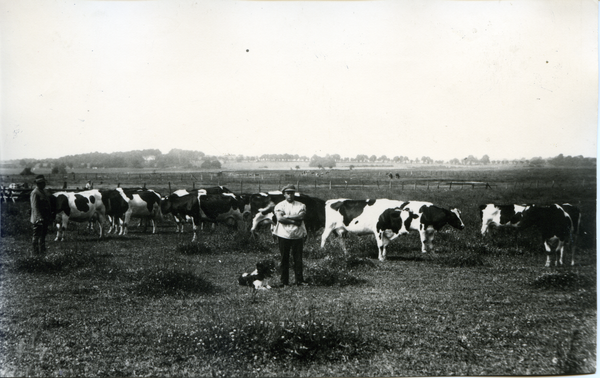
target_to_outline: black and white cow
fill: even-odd
[[[227,193],[209,194],[204,190],[198,190],[198,197],[200,204],[201,216],[200,220],[214,223],[224,223],[230,226],[239,228],[243,223],[246,202],[245,197],[239,196],[233,193]]]
[[[447,224],[457,229],[462,230],[465,226],[462,220],[460,211],[456,208],[447,209],[437,206],[430,202],[414,201],[410,201],[402,204],[400,208],[407,211],[411,214],[407,219],[405,226],[408,231],[419,231],[422,246],[421,251],[425,253],[433,250],[432,240],[433,242],[434,231],[439,231]]]
[[[55,241],[64,240],[64,234],[70,220],[78,222],[88,222],[95,219],[98,221],[100,230],[100,239],[103,235],[103,225],[106,221],[106,209],[102,200],[102,195],[98,189],[78,192],[68,192],[62,191],[53,193],[51,198],[53,213],[60,217],[60,222],[57,226],[58,230]]]
[[[101,190],[100,191],[105,208],[106,215],[109,222],[109,229],[106,233],[117,232],[121,235],[125,233],[124,220],[125,214],[129,209],[129,199],[125,195],[122,189],[118,188],[117,189]]]
[[[226,194],[232,194],[230,190],[222,186],[189,190],[181,189],[174,192],[161,200],[161,211],[163,215],[172,214],[176,224],[176,232],[183,232],[184,224],[189,220],[192,224],[193,230],[193,241],[197,241],[197,232],[198,226],[204,221],[211,221],[210,217],[201,210],[200,204],[200,200],[202,196]],[[212,209],[213,199],[206,198],[205,203],[205,207],[211,216],[220,210]],[[230,214],[230,217],[221,217],[221,219],[235,219],[237,221],[235,214]],[[212,219],[212,221],[219,221],[216,219]]]
[[[409,221],[410,212],[403,211],[401,207],[405,202],[395,200],[381,199],[354,200],[350,199],[331,199],[325,202],[325,227],[321,239],[321,248],[324,248],[326,240],[333,231],[340,237],[339,241],[345,253],[348,253],[341,237],[348,232],[360,235],[374,235],[376,239],[378,248],[378,257],[380,261],[384,261],[386,257],[386,248],[390,241],[402,234],[408,233],[405,222]]]
[[[481,229],[481,233],[484,237],[491,230],[497,228],[518,228],[522,219],[524,210],[526,209],[528,205],[520,204],[507,204],[501,205],[490,203],[479,206],[480,212],[480,216],[482,224]]]
[[[576,207],[569,204],[554,204],[549,206],[537,205],[532,205],[527,207],[523,214],[523,218],[520,225],[523,228],[535,227],[539,230],[544,241],[544,247],[547,254],[545,267],[551,266],[551,255],[555,253],[554,266],[563,265],[563,255],[566,244],[570,246],[572,253],[571,265],[574,265],[574,254],[576,245],[576,232],[579,228],[580,212]]]
[[[128,211],[124,214],[123,225],[124,230],[122,234],[127,234],[128,225],[132,217],[133,218],[138,218],[145,224],[144,231],[145,233],[148,220],[152,226],[152,233],[156,234],[156,221],[162,219],[163,215],[161,209],[161,195],[156,191],[149,189],[125,189],[117,188],[117,190],[121,191],[128,201],[129,207]]]
[[[250,195],[249,201],[250,207],[250,211],[253,217],[251,231],[254,236],[258,227],[263,223],[269,223],[273,226],[276,221],[274,213],[274,209],[277,204],[285,199],[282,191],[271,191],[269,192],[263,192]],[[295,200],[306,205],[306,214],[304,221],[306,228],[309,233],[315,233],[325,226],[325,201],[319,198],[295,192]]]
[[[200,207],[197,190],[189,192],[182,189],[183,190],[178,190],[165,197],[161,201],[161,211],[163,215],[171,213],[176,223],[176,233],[180,232],[183,233],[183,229],[184,223],[188,220],[192,222],[193,232],[193,237],[192,241],[196,240],[196,234],[197,226],[200,222]]]

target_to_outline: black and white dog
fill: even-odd
[[[256,270],[250,273],[243,273],[238,279],[239,284],[243,286],[248,286],[253,288],[257,290],[266,290],[271,288],[268,284],[268,280],[272,275],[274,271],[275,265],[274,261],[269,261],[258,262],[256,265]]]

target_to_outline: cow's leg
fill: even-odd
[[[380,231],[377,235],[377,232],[375,235],[378,247],[378,250],[379,254],[378,259],[383,262],[386,258],[386,254],[387,254],[386,248],[389,243],[389,239],[385,238],[384,231]]]
[[[64,215],[60,223],[57,223],[57,236],[55,240],[56,241],[64,241],[64,235],[68,225],[68,219]]]
[[[104,236],[103,231],[103,224],[106,220],[105,221],[105,216],[101,215],[98,216],[98,217],[99,233],[99,237],[100,239]]]
[[[423,229],[422,229],[420,230],[419,231],[420,238],[422,246],[421,250],[423,254],[427,252],[427,230]]]
[[[556,265],[557,267],[560,263],[561,267],[563,264],[564,242],[559,240],[558,243],[556,250],[557,256],[557,260]]]
[[[154,219],[150,219],[150,220],[152,227],[152,234],[156,234],[157,230],[156,232],[156,223]]]
[[[547,254],[546,264],[545,265],[546,267],[550,267],[551,261],[551,257],[550,257],[552,250],[547,240],[544,242],[544,246]]]
[[[429,251],[432,253],[434,253],[433,246],[434,228],[431,226],[425,230],[426,235],[426,239],[428,251]]]
[[[333,227],[325,227],[321,238],[321,248],[325,248],[324,247],[326,240],[329,236],[333,230]]]
[[[482,221],[481,235],[484,236],[486,235],[488,229],[489,223],[483,223]]]
[[[197,222],[196,223],[192,217],[193,236],[192,242],[195,242],[197,239],[197,230],[198,228],[196,224]]]

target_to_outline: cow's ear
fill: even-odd
[[[412,213],[411,211],[410,216],[411,218],[416,219],[418,218],[418,214]]]

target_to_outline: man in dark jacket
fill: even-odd
[[[35,180],[36,188],[30,193],[31,214],[30,221],[33,225],[33,237],[32,241],[33,245],[33,255],[42,254],[46,253],[46,248],[45,241],[48,229],[51,222],[51,209],[50,194],[45,190],[46,182],[44,175],[38,175]]]

